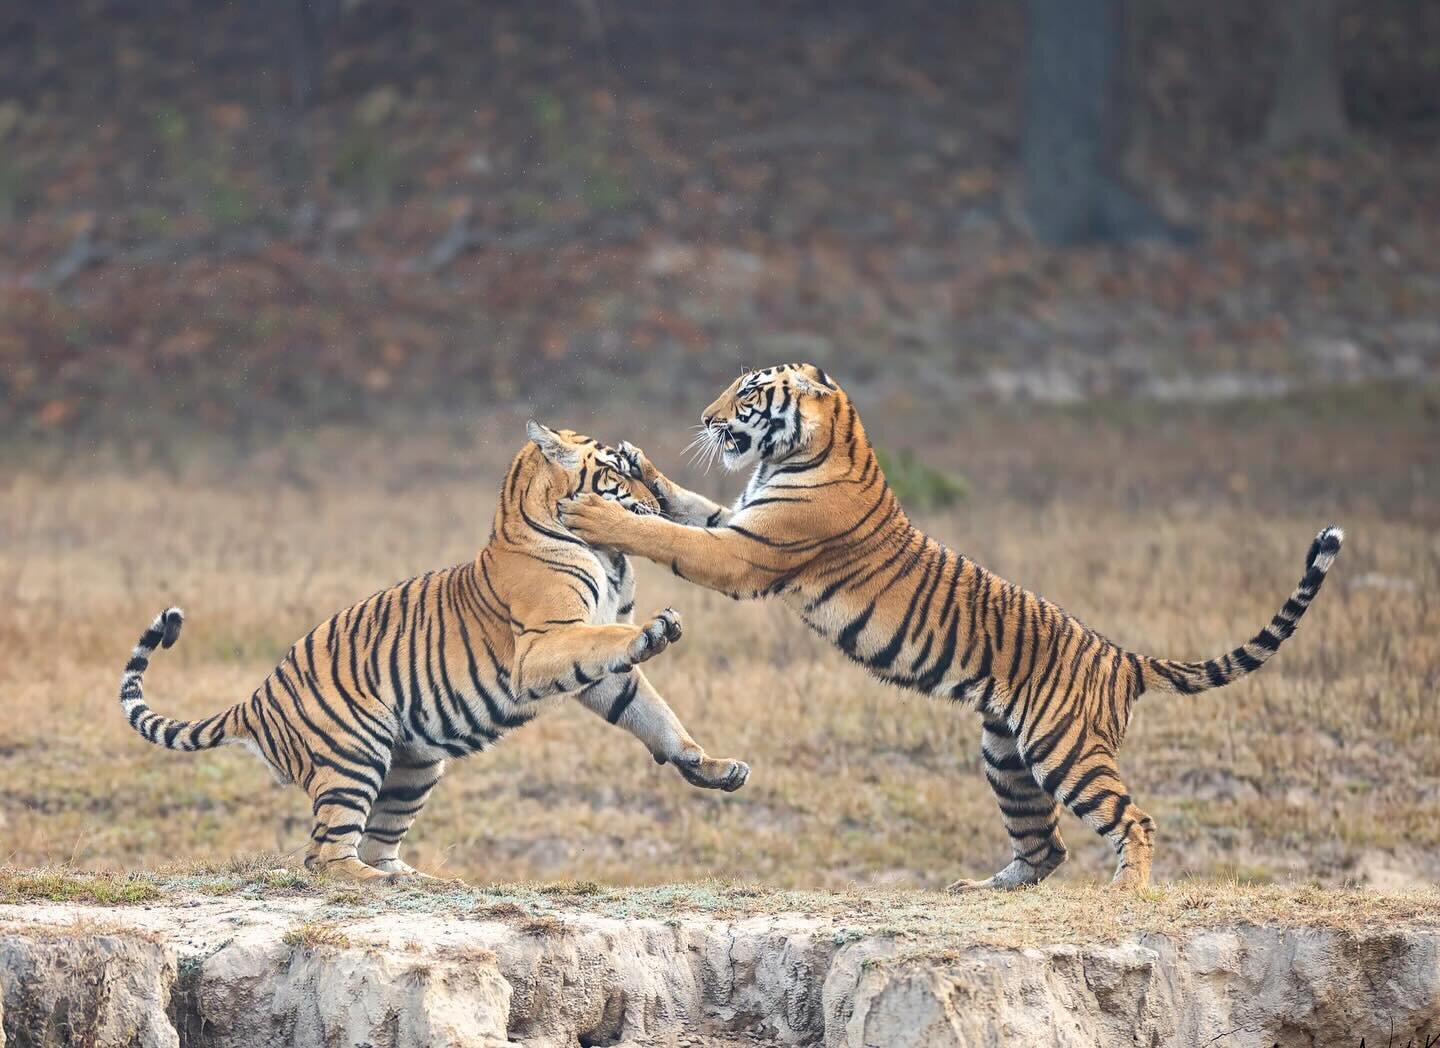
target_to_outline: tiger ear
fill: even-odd
[[[834,383],[823,370],[813,365],[795,365],[792,370],[791,375],[794,386],[800,393],[821,396],[827,396],[833,393],[837,388]]]
[[[526,426],[527,437],[537,445],[546,459],[553,464],[567,470],[579,468],[581,456],[577,448],[566,440],[561,434],[539,423],[533,419],[528,419]]]

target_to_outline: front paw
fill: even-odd
[[[631,645],[632,662],[642,662],[654,657],[662,652],[671,644],[680,640],[683,634],[682,622],[678,612],[670,608],[665,608],[659,612],[642,629]]]
[[[614,501],[587,493],[572,496],[561,501],[558,506],[559,521],[565,528],[587,543],[628,552],[624,531],[638,518]]]
[[[711,758],[705,755],[703,751],[697,748],[687,750],[672,760],[682,777],[693,786],[705,789],[717,789],[727,792],[734,792],[744,786],[748,779],[750,768],[745,762],[733,759]]]
[[[665,608],[643,627],[631,643],[627,653],[631,664],[638,664],[654,657],[664,651],[671,643],[680,640],[683,631],[679,614],[671,608]]]
[[[648,458],[642,449],[626,441],[622,441],[618,449],[628,463],[632,477],[641,480],[660,504],[661,515],[672,520],[671,499],[675,486]]]
[[[618,450],[628,464],[632,478],[641,480],[653,489],[657,483],[668,484],[667,480],[648,458],[643,449],[627,441],[623,441],[618,445]]]

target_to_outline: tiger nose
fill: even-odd
[[[714,416],[710,415],[702,415],[702,425],[708,428],[712,425],[715,420]]]

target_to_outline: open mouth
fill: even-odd
[[[729,421],[704,419],[687,449],[708,470],[718,458],[722,458],[727,469],[731,468],[729,464],[730,459],[744,454],[749,445],[749,437],[732,431]]]

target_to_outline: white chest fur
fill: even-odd
[[[634,609],[634,575],[627,558],[620,554],[597,550],[592,552],[595,569],[592,576],[599,594],[594,612],[590,620],[592,624],[606,624],[629,620]]]

